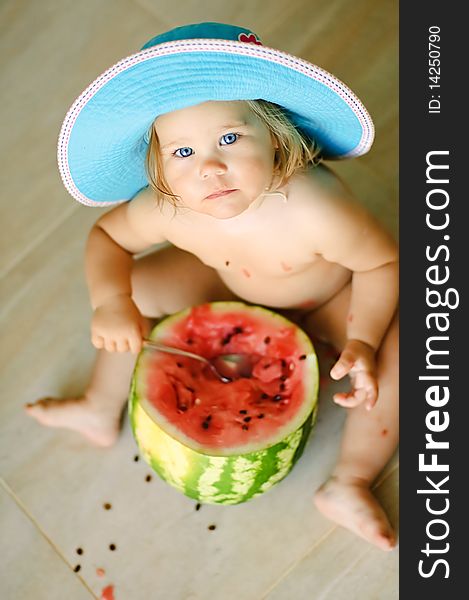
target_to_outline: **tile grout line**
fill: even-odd
[[[258,600],[265,600],[272,591],[301,563],[310,553],[326,539],[336,530],[341,528],[339,525],[335,525],[323,534],[302,556],[286,569],[276,581],[268,587],[268,588]],[[397,470],[399,465],[397,463],[388,474],[381,479],[378,479],[375,485],[371,489],[375,489],[383,483]],[[341,574],[338,578],[339,580],[342,576]],[[360,557],[364,555],[361,553]],[[367,548],[366,552],[368,552]]]
[[[38,531],[45,540],[51,547],[55,553],[66,565],[70,570],[73,575],[74,573],[72,566],[63,555],[58,547],[50,538],[38,522],[28,510],[26,506],[14,492],[6,482],[3,477],[0,477],[0,484],[4,490],[11,498],[22,512]],[[94,600],[99,600],[87,583],[80,575],[76,575],[82,584],[91,595]]]
[[[71,204],[70,208],[66,209],[49,227],[44,229],[33,241],[20,252],[16,256],[14,260],[0,272],[0,279],[3,279],[11,273],[18,265],[22,261],[56,229],[76,211],[78,207]]]

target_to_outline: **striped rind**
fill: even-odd
[[[235,504],[247,501],[266,492],[287,475],[301,455],[316,417],[316,407],[302,426],[276,445],[269,448],[238,456],[210,456],[197,452],[177,441],[162,430],[145,411],[138,400],[133,386],[130,393],[129,410],[131,426],[142,456],[161,478],[184,494],[203,503],[216,504]]]
[[[254,448],[246,452],[209,453],[206,449],[199,448],[179,435],[175,435],[172,428],[150,410],[139,388],[139,372],[145,368],[140,354],[131,384],[128,407],[131,426],[142,456],[161,478],[184,494],[200,502],[214,504],[237,504],[254,498],[266,492],[287,475],[302,454],[312,428],[316,420],[318,385],[319,380],[316,355],[310,340],[302,330],[298,328],[297,338],[298,348],[307,350],[307,358],[304,362],[308,376],[305,382],[305,405],[307,409],[284,436],[271,445]],[[229,311],[260,311],[259,315],[280,321],[283,325],[290,322],[283,317],[261,307],[251,307],[239,302],[218,302],[210,304],[213,310]],[[158,339],[177,322],[188,315],[191,309],[187,309],[162,321],[151,333],[152,339]]]

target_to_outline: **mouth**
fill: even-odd
[[[234,192],[238,190],[235,189],[230,189],[226,190],[220,190],[213,193],[205,197],[207,198],[204,199],[215,199],[220,197],[225,196]]]

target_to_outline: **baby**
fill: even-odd
[[[275,309],[297,322],[307,333],[334,346],[340,354],[329,375],[337,380],[350,375],[351,391],[335,394],[334,401],[348,410],[339,459],[330,477],[315,494],[316,505],[323,514],[382,549],[391,550],[396,544],[395,534],[381,506],[369,488],[396,449],[398,434],[398,253],[394,240],[354,199],[338,177],[321,163],[318,146],[304,122],[300,129],[279,97],[258,100],[220,99],[216,86],[229,86],[233,73],[224,81],[212,81],[210,91],[171,110],[155,110],[145,134],[145,164],[149,185],[141,185],[131,196],[98,219],[89,235],[86,251],[86,272],[93,311],[91,338],[99,353],[89,386],[81,398],[63,399],[45,398],[27,406],[28,413],[44,425],[74,429],[100,446],[110,446],[115,442],[135,360],[145,336],[157,319],[192,305],[219,300],[241,300]],[[226,43],[228,67],[238,46],[243,59],[264,49],[252,32],[229,26],[211,32],[216,23],[174,29],[146,47],[164,48],[165,54],[151,56],[151,60],[166,58],[173,40],[188,40],[203,52],[204,37],[211,43],[214,37]],[[77,199],[95,205],[89,185],[73,164],[73,136],[66,130],[71,178],[63,180]],[[126,195],[126,170],[133,170],[128,159],[114,174],[122,195]],[[322,153],[328,154],[327,122],[318,128]],[[198,27],[197,36],[190,35],[190,28]],[[193,69],[210,69],[199,62]],[[262,88],[258,97],[268,96]],[[156,250],[151,246],[166,242]]]

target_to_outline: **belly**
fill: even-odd
[[[302,271],[282,274],[281,276],[274,277],[255,271],[236,272],[220,270],[219,275],[228,288],[239,297],[249,302],[260,304],[276,308],[294,308],[313,309],[324,303],[336,294],[351,278],[351,272],[342,266],[324,261],[317,261]]]

